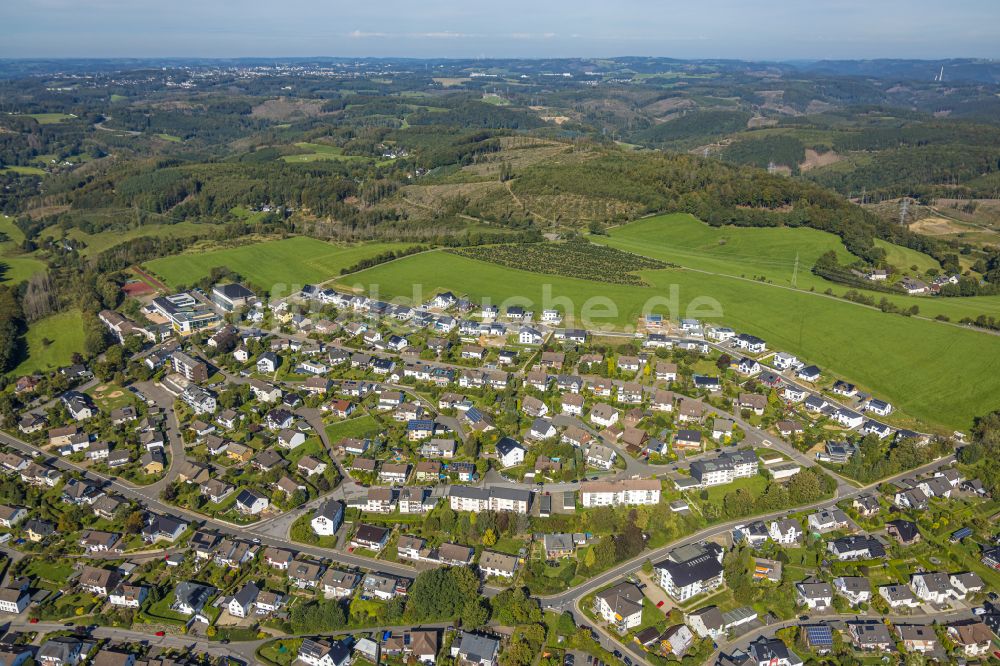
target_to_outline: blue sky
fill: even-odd
[[[508,0],[504,1],[378,0],[344,2],[340,0],[0,0],[0,57],[333,56],[484,57],[587,57],[637,55],[700,58],[774,59],[1000,57],[1000,0],[815,0]]]

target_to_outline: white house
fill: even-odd
[[[503,467],[507,468],[523,463],[526,451],[518,442],[510,438],[503,438],[496,446],[496,451],[498,459]]]

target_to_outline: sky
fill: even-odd
[[[1000,58],[1000,0],[778,0],[404,0],[49,0],[0,0],[0,58],[70,57],[274,57],[313,56],[438,58],[660,56],[682,58],[729,58],[757,60],[904,58],[932,59],[954,57]]]

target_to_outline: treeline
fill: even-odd
[[[836,481],[817,468],[803,468],[786,483],[770,482],[763,493],[756,496],[748,489],[742,488],[726,493],[721,504],[712,503],[704,506],[705,517],[710,520],[722,519],[727,520],[758,514],[767,513],[813,503],[830,496],[836,488]]]
[[[751,117],[751,113],[741,110],[699,110],[690,112],[637,133],[632,137],[633,141],[653,146],[675,146],[691,144],[691,141],[721,136],[746,129],[747,123]]]
[[[381,253],[373,257],[361,260],[350,266],[341,269],[340,274],[344,275],[357,272],[380,264],[385,263],[407,256],[421,252],[427,251],[429,247],[416,245],[400,250],[392,250]]]
[[[943,455],[952,453],[952,445],[946,440],[936,439],[927,444],[922,444],[919,440],[911,438],[892,443],[884,441],[873,435],[868,435],[859,443],[857,452],[843,465],[839,467],[838,473],[865,484],[871,483],[924,465]]]

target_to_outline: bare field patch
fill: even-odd
[[[938,217],[930,216],[914,222],[909,225],[910,230],[927,235],[937,236],[962,233],[970,230],[968,228],[955,222],[942,217]]]
[[[805,148],[805,158],[799,166],[801,171],[807,171],[814,168],[828,166],[840,161],[842,157],[832,150],[821,153],[813,149]]]
[[[272,120],[289,120],[297,118],[314,117],[322,115],[322,107],[324,102],[320,100],[310,100],[282,98],[263,101],[252,109],[251,116]]]

